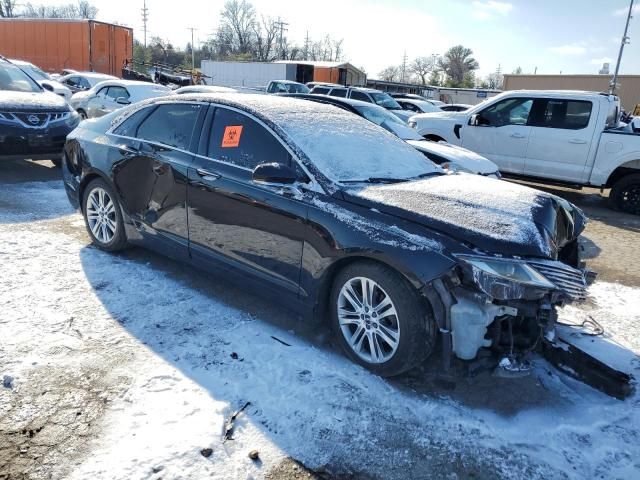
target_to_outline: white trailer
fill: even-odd
[[[208,84],[215,85],[233,87],[249,87],[251,88],[260,87],[264,88],[271,80],[296,80],[296,64],[291,64],[256,62],[223,62],[208,60],[201,61],[201,70],[205,77]]]

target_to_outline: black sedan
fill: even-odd
[[[111,252],[137,243],[256,288],[283,304],[295,306],[332,328],[337,340],[352,359],[382,375],[397,375],[425,359],[442,337],[445,358],[473,359],[481,348],[489,346],[517,361],[513,353],[529,351],[554,332],[557,305],[585,298],[586,280],[578,259],[577,237],[585,226],[581,211],[555,196],[514,184],[468,174],[446,174],[413,148],[375,124],[334,106],[273,96],[230,94],[197,94],[156,99],[137,104],[97,120],[84,121],[66,140],[63,171],[64,183],[71,203],[82,210],[90,238],[97,247]]]
[[[61,156],[67,134],[79,124],[79,117],[60,96],[43,89],[40,85],[17,66],[0,57],[0,160],[23,159],[48,159],[59,165]]]

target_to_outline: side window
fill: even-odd
[[[107,92],[108,94],[109,87],[104,87],[100,89],[97,91],[96,96],[103,98],[107,97]]]
[[[91,85],[87,79],[81,77],[79,78],[78,79],[78,86],[83,89],[90,89],[91,87]]]
[[[420,109],[416,106],[410,103],[406,102],[398,102],[401,106],[403,109],[415,112],[420,112]]]
[[[275,162],[291,166],[291,158],[288,152],[273,134],[260,124],[242,113],[223,108],[217,108],[214,116],[214,120],[208,147],[208,156],[214,159],[227,162],[243,168],[254,169],[258,164]]]
[[[482,125],[498,127],[510,125],[527,125],[534,100],[526,98],[510,98],[501,101],[487,108],[480,113],[479,120],[479,124]]]
[[[531,124],[538,127],[576,130],[586,128],[590,119],[592,107],[592,103],[588,101],[566,100],[545,99],[536,101],[535,114]]]
[[[328,93],[330,89],[325,87],[315,87],[311,92],[311,93],[316,94],[326,94]]]
[[[74,76],[66,79],[64,83],[69,86],[74,87],[78,86],[79,78]]]
[[[113,130],[114,134],[130,137],[135,137],[137,132],[138,127],[141,121],[148,115],[152,108],[148,107],[139,110],[132,114]]]
[[[329,94],[330,96],[339,97],[346,97],[347,91],[346,89],[341,89],[335,88],[337,89],[332,89]]]
[[[373,103],[370,97],[366,94],[362,92],[356,91],[351,91],[350,98],[351,98],[355,100],[359,100],[371,103]]]
[[[110,86],[106,96],[114,101],[119,98],[123,97],[128,100],[130,97],[130,95],[126,88],[119,86]]]
[[[189,148],[193,131],[201,106],[190,104],[161,104],[138,126],[137,138],[143,139],[186,150],[190,149]]]

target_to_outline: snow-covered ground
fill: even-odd
[[[0,451],[0,478],[4,459],[30,470],[31,478],[112,479],[207,478],[260,478],[285,457],[292,457],[312,468],[322,467],[337,474],[354,474],[375,478],[640,478],[640,395],[620,402],[557,373],[540,359],[531,383],[545,393],[543,402],[525,402],[509,414],[475,406],[452,395],[413,392],[400,381],[386,381],[353,364],[323,344],[288,328],[290,314],[276,307],[261,315],[261,305],[278,304],[253,297],[237,288],[217,296],[219,281],[190,274],[186,268],[142,251],[112,256],[88,246],[81,217],[70,209],[59,181],[1,186],[0,195],[0,375],[6,387],[0,387]],[[616,360],[640,376],[640,289],[598,282],[592,288],[593,304],[566,308],[561,315],[564,322],[582,321],[586,311],[607,328],[606,339],[587,340],[602,352],[616,352]],[[251,403],[236,421],[232,440],[222,441],[225,419],[247,402]],[[516,389],[520,383],[496,382],[501,388]],[[246,454],[258,449],[261,461],[252,461]],[[518,397],[517,392],[497,392],[493,395]],[[200,453],[205,447],[213,450],[207,458]],[[9,455],[7,445],[20,451]]]

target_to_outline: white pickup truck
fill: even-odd
[[[412,116],[407,123],[428,140],[444,141],[470,149],[494,161],[504,174],[531,178],[538,181],[575,187],[590,186],[603,189],[612,188],[609,197],[613,208],[640,215],[640,135],[636,129],[619,122],[620,103],[617,96],[592,92],[568,91],[520,91],[502,93],[464,112],[454,113],[426,113]]]

